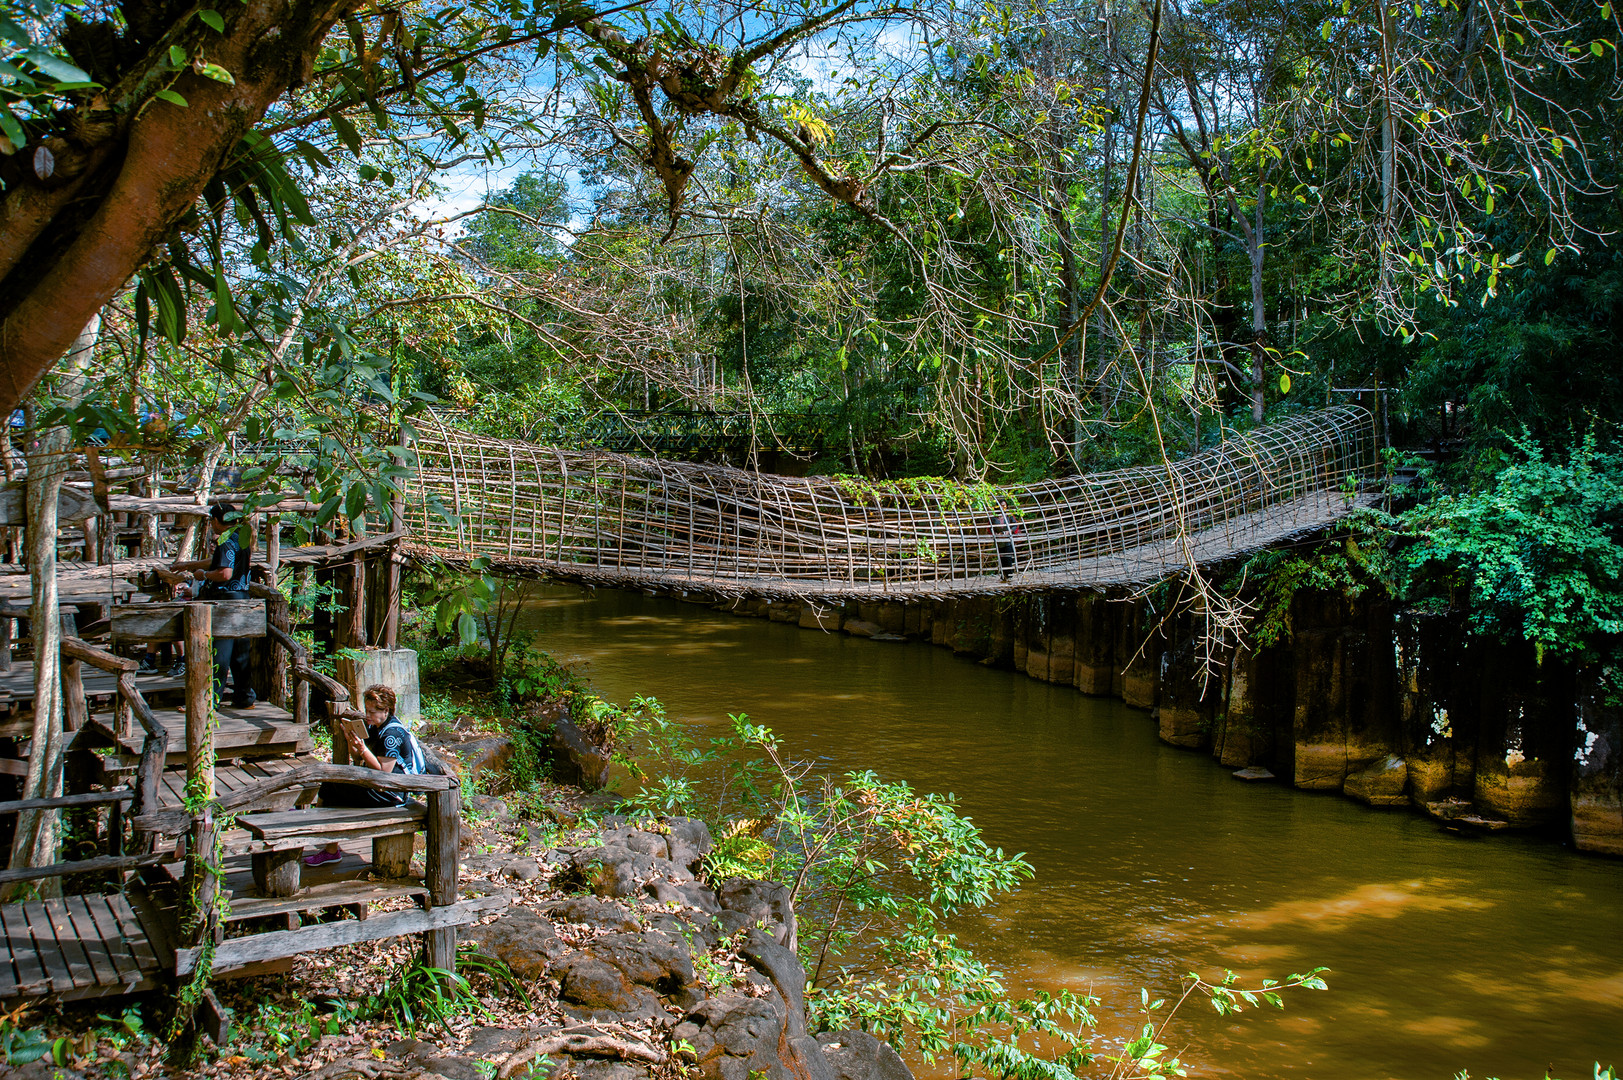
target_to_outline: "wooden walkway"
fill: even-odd
[[[109,996],[154,988],[160,984],[160,948],[153,945],[153,928],[144,921],[124,895],[83,895],[0,906],[0,923],[4,929],[5,953],[0,958],[0,999],[48,995],[63,1000]]]

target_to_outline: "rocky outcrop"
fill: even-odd
[[[582,889],[584,894],[529,907],[516,903],[491,922],[470,928],[463,936],[528,980],[553,980],[563,1012],[588,1028],[553,1027],[492,1042],[490,1053],[505,1053],[501,1068],[542,1046],[556,1076],[571,1075],[589,1080],[640,1080],[663,1055],[671,1046],[693,1076],[714,1080],[910,1080],[910,1073],[894,1051],[861,1032],[813,1033],[807,1028],[804,970],[796,953],[796,920],[787,888],[769,881],[731,879],[714,888],[696,877],[714,844],[705,823],[683,817],[643,823],[612,816],[604,821],[601,845],[563,851],[557,881]],[[446,1076],[460,1076],[478,1064],[404,1042],[390,1049]],[[702,978],[694,959],[702,954],[712,975],[729,959],[730,983]],[[650,1043],[648,1032],[662,1033],[664,1042]]]
[[[610,764],[610,754],[605,750],[592,744],[567,716],[559,715],[551,721],[552,726],[548,744],[551,752],[553,777],[560,783],[572,785],[589,791],[600,789],[607,781]]]

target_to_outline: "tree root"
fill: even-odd
[[[665,1061],[665,1053],[646,1044],[604,1034],[591,1034],[576,1032],[551,1032],[540,1035],[511,1054],[497,1072],[497,1080],[507,1080],[539,1057],[557,1053],[576,1055],[616,1058],[622,1060],[660,1064]]]

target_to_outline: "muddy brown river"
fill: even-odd
[[[1237,781],[1207,756],[1162,745],[1146,712],[964,660],[924,643],[882,643],[738,617],[642,594],[550,586],[528,618],[542,648],[577,665],[601,694],[622,703],[638,693],[656,696],[673,716],[698,726],[727,724],[727,713],[744,712],[777,732],[789,753],[838,772],[870,768],[928,791],[953,792],[993,845],[1026,853],[1037,878],[955,929],[1016,988],[1070,989],[1100,995],[1102,1025],[1124,1031],[1138,1003],[1138,987],[1173,997],[1182,972],[1235,970],[1249,980],[1327,966],[1330,992],[1293,994],[1284,1013],[1250,1012],[1231,1022],[1192,1004],[1168,1040],[1199,1076],[1448,1080],[1462,1069],[1480,1077],[1588,1079],[1595,1061],[1623,1063],[1623,862],[1587,857],[1536,838],[1463,839],[1410,812],[1370,809],[1341,798]]]

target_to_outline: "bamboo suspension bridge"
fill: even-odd
[[[417,426],[418,469],[406,492],[410,552],[455,562],[485,557],[497,568],[610,586],[688,589],[720,594],[845,599],[961,596],[1013,590],[1120,586],[1158,580],[1193,565],[1215,562],[1323,528],[1354,509],[1378,459],[1374,418],[1359,406],[1322,409],[1245,433],[1181,461],[1020,485],[971,486],[928,480],[880,484],[826,477],[793,478],[719,466],[550,448],[471,435],[432,422]]]

